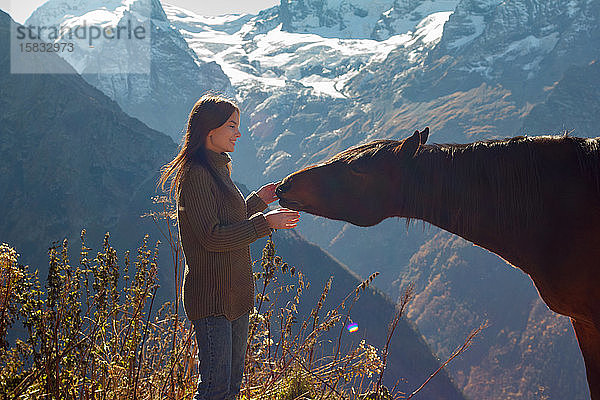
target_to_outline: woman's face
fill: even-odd
[[[241,135],[239,128],[240,117],[238,112],[234,111],[227,121],[219,127],[213,130],[209,131],[206,141],[206,148],[217,153],[226,152],[233,152],[234,150],[236,141]]]

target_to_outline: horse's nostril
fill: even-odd
[[[278,186],[276,189],[276,194],[279,195],[280,195],[288,191],[290,187],[291,186],[289,181],[286,181]]]

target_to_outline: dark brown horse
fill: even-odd
[[[294,173],[284,179],[277,190],[282,206],[363,226],[375,225],[385,218],[394,216],[423,220],[462,237],[495,253],[530,276],[546,304],[554,311],[570,317],[584,358],[592,399],[600,400],[600,139],[587,139],[571,137],[519,137],[503,140],[479,142],[463,145],[425,145],[429,131],[425,129],[402,141],[380,140],[346,150],[326,162]]]

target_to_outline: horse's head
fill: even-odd
[[[278,187],[276,191],[282,206],[296,210],[303,211],[333,219],[342,220],[361,226],[371,226],[395,214],[397,202],[397,195],[402,179],[398,170],[398,163],[404,159],[411,160],[421,144],[427,140],[429,128],[421,132],[417,131],[410,137],[401,141],[380,140],[345,150],[324,163],[310,167],[294,173],[285,178]]]

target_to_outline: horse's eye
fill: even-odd
[[[351,172],[356,175],[363,175],[367,174],[366,166],[365,163],[359,160],[358,160],[351,162],[349,165]]]

